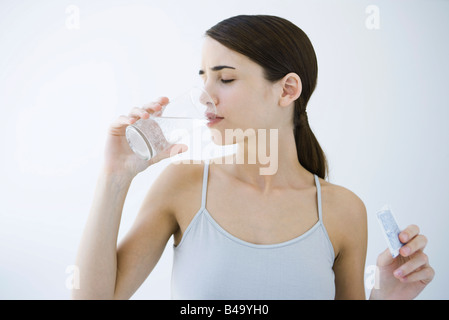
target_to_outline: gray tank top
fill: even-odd
[[[282,299],[335,299],[335,290],[333,266],[334,260],[334,250],[322,221],[321,190],[318,178],[315,174],[315,182],[317,190],[318,211],[319,221],[303,234],[293,239],[281,243],[264,245],[247,242],[235,237],[220,226],[210,214],[206,208],[206,196],[209,164],[205,163],[201,207],[194,217],[185,231],[180,243],[174,249],[173,266],[171,284],[172,299],[226,299],[230,300],[247,299],[265,299],[269,300]]]

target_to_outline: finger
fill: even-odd
[[[149,160],[151,164],[157,163],[158,162],[166,158],[168,158],[187,151],[188,150],[188,146],[184,144],[174,144],[176,145],[172,145],[168,148],[160,152],[154,157]]]
[[[144,105],[143,108],[145,110],[148,112],[155,112],[161,110],[163,106],[167,105],[169,101],[170,100],[166,97],[161,97],[155,101]]]
[[[394,271],[394,273],[395,277],[399,279],[409,275],[410,274],[416,271],[425,266],[428,266],[428,256],[424,253],[421,251],[414,255],[406,262]]]
[[[184,144],[176,144],[172,146],[169,151],[169,156],[171,157],[176,155],[182,153],[186,152],[188,150],[188,146]]]
[[[405,257],[411,255],[420,250],[423,250],[427,244],[428,240],[426,239],[428,238],[423,235],[418,235],[404,245],[400,250],[400,254]]]
[[[432,267],[428,266],[412,273],[407,276],[400,279],[401,281],[406,282],[415,282],[420,281],[426,284],[430,283],[433,280],[435,273],[434,269]]]
[[[163,106],[167,105],[169,102],[169,101],[168,97],[162,96],[163,97],[159,97],[156,101]]]
[[[110,124],[109,129],[109,134],[118,136],[122,136],[124,133],[127,126],[135,122],[136,120],[127,116],[123,115],[121,115],[113,122]]]
[[[155,102],[151,102],[151,103],[146,104],[142,106],[142,109],[146,111],[147,112],[152,113],[158,111],[162,109],[162,105],[159,103]]]
[[[377,261],[377,266],[380,267],[384,267],[389,265],[394,262],[394,259],[391,254],[388,248],[385,250],[378,256]]]
[[[187,145],[183,144],[176,144],[172,145],[168,148],[162,151],[160,154],[162,158],[172,157],[176,155],[184,152],[188,149]]]
[[[416,225],[410,225],[399,234],[399,238],[402,243],[406,243],[419,234],[419,227]]]
[[[128,116],[137,119],[141,119],[139,118],[145,119],[149,118],[150,115],[149,112],[142,108],[133,108],[130,112]]]
[[[120,128],[124,126],[126,126],[130,124],[132,119],[129,117],[125,115],[121,115],[111,124],[111,128]]]

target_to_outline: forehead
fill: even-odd
[[[215,66],[220,65],[227,65],[236,68],[236,70],[253,72],[257,69],[263,70],[259,65],[252,61],[247,57],[241,54],[226,47],[210,37],[206,37],[203,43],[202,54],[202,68],[206,68],[209,69]]]

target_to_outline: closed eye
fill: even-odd
[[[221,79],[221,82],[225,84],[230,83],[234,81],[234,79],[230,79],[228,80]]]

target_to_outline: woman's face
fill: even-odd
[[[217,144],[239,143],[238,139],[225,141],[226,128],[228,133],[240,129],[249,134],[260,129],[278,128],[285,119],[285,114],[278,106],[279,97],[282,89],[279,84],[270,82],[264,78],[264,72],[262,67],[245,56],[229,49],[210,37],[206,37],[203,47],[201,66],[199,73],[203,80],[205,89],[215,102],[217,109],[217,118],[211,121],[208,126],[212,129],[213,141]]]

